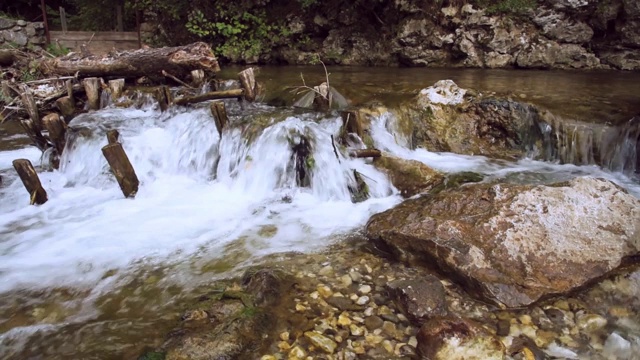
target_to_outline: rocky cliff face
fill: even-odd
[[[496,10],[498,5],[512,3],[507,0],[489,1],[464,1],[446,0],[439,2],[416,0],[393,0],[395,1],[365,2],[366,6],[340,7],[329,6],[318,8],[312,18],[290,14],[287,18],[292,32],[308,34],[312,42],[302,47],[292,45],[263,55],[259,61],[298,64],[308,63],[312,53],[319,52],[323,59],[331,63],[350,65],[399,65],[439,67],[444,66],[494,68],[512,67],[527,68],[593,69],[604,68],[640,70],[640,3],[636,0],[536,0],[532,0],[527,7]]]

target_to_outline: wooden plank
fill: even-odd
[[[63,33],[67,33],[68,28],[67,25],[66,13],[64,7],[60,6],[59,8],[61,23],[62,31]]]
[[[70,41],[88,41],[93,37],[92,42],[101,40],[122,41],[133,41],[137,42],[138,38],[136,32],[100,32],[78,31],[70,31],[66,32],[60,31],[51,31],[50,34],[52,39],[58,38],[61,41],[65,40]]]

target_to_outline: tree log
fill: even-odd
[[[36,204],[40,205],[45,203],[48,199],[47,194],[43,187],[33,166],[29,160],[25,159],[17,159],[13,161],[13,165],[30,196],[30,205]]]
[[[44,74],[61,75],[73,75],[77,73],[79,77],[133,78],[138,78],[142,76],[154,76],[161,77],[164,70],[180,78],[186,78],[192,70],[202,70],[212,72],[216,72],[220,70],[219,66],[210,46],[202,42],[177,47],[147,48],[130,51],[123,51],[108,54],[102,57],[92,55],[84,56],[75,52],[63,57],[45,60],[40,63],[40,69]]]
[[[314,110],[321,112],[327,112],[331,107],[329,86],[325,83],[322,84],[313,88],[315,95],[314,101],[313,102],[313,106]]]
[[[377,149],[358,149],[354,150],[350,150],[349,152],[349,156],[356,158],[366,158],[370,157],[373,158],[377,158],[381,157],[381,151]]]
[[[58,155],[61,155],[65,146],[65,142],[66,124],[61,120],[60,116],[56,113],[50,113],[43,118],[43,124],[44,128],[49,132],[49,136],[55,147],[57,151]]]
[[[106,135],[108,140],[108,144],[115,144],[119,142],[119,133],[117,130],[113,129],[114,130],[109,130]]]
[[[210,108],[212,115],[213,115],[215,124],[220,136],[222,136],[222,132],[229,120],[228,119],[224,102],[220,101],[215,101],[211,103]]]
[[[95,77],[83,79],[83,84],[87,98],[90,111],[91,110],[100,110],[100,89],[101,91],[100,83],[100,79]]]
[[[139,182],[133,167],[128,158],[121,144],[119,143],[105,145],[102,149],[103,154],[107,160],[112,170],[125,197],[135,197],[138,190]]]
[[[177,105],[184,105],[202,102],[204,101],[211,100],[231,98],[241,98],[245,92],[241,89],[230,89],[232,90],[216,91],[206,93],[202,95],[193,96],[189,97],[183,97],[176,99],[174,103]]]
[[[247,101],[252,102],[255,100],[256,96],[255,90],[256,88],[256,84],[254,72],[253,68],[247,68],[238,74],[241,85],[244,91],[244,96]]]
[[[56,106],[67,123],[72,119],[75,112],[75,105],[73,99],[68,96],[63,97],[58,99],[55,103]]]

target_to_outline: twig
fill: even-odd
[[[340,161],[338,153],[335,145],[333,133],[331,136],[331,140],[334,152],[335,155],[339,162],[340,163],[342,162]]]
[[[64,76],[62,77],[52,78],[36,80],[25,82],[23,83],[26,84],[41,84],[50,82],[58,80],[64,80],[73,79],[76,77],[74,76]]]
[[[167,77],[188,88],[194,89],[193,88],[193,87],[186,83],[174,76],[163,70],[162,71],[163,76]]]

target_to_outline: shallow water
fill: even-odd
[[[244,265],[254,263],[266,255],[283,252],[310,252],[320,250],[361,229],[371,215],[389,208],[402,200],[385,176],[364,160],[336,156],[331,140],[341,128],[339,115],[295,114],[289,110],[260,105],[240,106],[231,100],[226,104],[234,127],[225,130],[221,141],[207,109],[173,110],[163,113],[152,107],[137,109],[108,109],[77,117],[70,125],[77,130],[70,140],[58,171],[39,173],[50,200],[42,206],[28,206],[28,195],[10,167],[12,159],[27,158],[37,165],[41,154],[5,123],[0,140],[4,150],[0,152],[0,293],[0,358],[132,358],[146,345],[155,347],[176,320],[185,301],[198,295],[201,286],[238,273]],[[394,129],[394,118],[387,113],[374,121],[372,136],[377,147],[400,157],[418,160],[444,172],[475,171],[487,175],[487,180],[498,179],[521,183],[547,183],[582,175],[607,177],[640,197],[640,185],[622,174],[605,171],[595,166],[560,165],[524,159],[513,163],[485,158],[406,149]],[[118,129],[124,146],[142,184],[135,199],[124,199],[99,149],[106,144],[106,130]],[[377,79],[368,99],[410,96],[409,87],[431,85],[427,78],[419,85],[397,75],[399,80],[386,87],[381,68],[366,76],[347,67],[335,81],[354,91],[363,83]],[[309,188],[296,187],[295,158],[290,148],[304,136],[311,139],[314,164]],[[353,205],[347,186],[354,184],[353,168],[363,175],[372,198]],[[472,71],[459,85],[480,75]],[[404,69],[389,69],[400,74]]]

